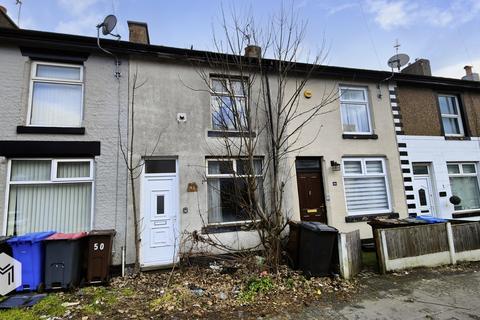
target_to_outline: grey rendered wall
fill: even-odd
[[[95,198],[93,228],[98,229],[116,229],[117,233],[114,245],[114,264],[120,264],[121,248],[124,244],[125,235],[124,231],[126,220],[126,170],[118,148],[118,119],[120,115],[121,131],[124,141],[126,136],[126,126],[128,91],[128,61],[124,60],[121,67],[122,75],[119,89],[117,80],[113,77],[114,63],[111,57],[104,55],[91,55],[85,63],[85,70],[84,126],[86,131],[85,135],[60,135],[16,134],[16,126],[26,124],[30,70],[30,62],[28,57],[22,56],[18,47],[3,45],[0,49],[0,69],[2,73],[0,77],[0,140],[86,141],[101,141],[101,155],[95,158]],[[5,209],[6,173],[7,159],[1,157],[0,164],[0,214],[4,222]]]

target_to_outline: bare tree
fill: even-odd
[[[222,205],[249,222],[251,229],[258,232],[267,265],[274,269],[278,267],[281,257],[281,238],[288,223],[290,213],[284,207],[285,186],[290,182],[292,166],[289,156],[302,150],[317,138],[318,132],[308,140],[300,138],[303,129],[325,112],[324,108],[338,98],[338,92],[325,90],[320,98],[309,104],[302,100],[302,93],[313,74],[319,72],[326,55],[324,42],[319,53],[308,63],[300,63],[306,27],[306,23],[300,21],[294,11],[282,7],[281,11],[272,17],[265,28],[258,28],[252,16],[242,20],[233,9],[231,15],[226,15],[223,9],[221,19],[221,38],[214,36],[214,46],[216,53],[207,53],[207,64],[197,64],[197,71],[206,89],[194,89],[208,91],[212,96],[212,125],[219,135],[219,148],[212,147],[211,154],[223,157],[212,170],[230,173],[234,182],[231,187],[214,190],[215,186],[209,183],[209,192],[215,191],[220,194]],[[227,250],[233,250],[213,236],[196,234],[196,240]]]
[[[140,235],[141,231],[140,228],[141,224],[138,205],[136,189],[136,181],[142,173],[145,162],[145,158],[154,154],[160,141],[161,133],[160,131],[150,152],[146,144],[143,150],[139,150],[135,144],[135,133],[136,125],[135,121],[136,101],[135,99],[137,91],[146,84],[147,80],[139,82],[138,77],[138,67],[132,77],[131,96],[129,106],[128,136],[127,141],[124,142],[120,139],[120,148],[128,173],[128,178],[130,185],[130,196],[131,196],[134,225],[135,258],[134,273],[138,273],[140,270],[139,258],[140,248]],[[140,157],[136,157],[135,154],[140,154]]]

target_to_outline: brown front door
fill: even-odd
[[[320,161],[318,158],[318,167],[313,167],[312,161],[307,169],[306,162],[302,163],[302,161],[308,161],[306,160],[297,160],[297,180],[299,200],[300,212],[302,221],[316,221],[324,223],[327,223],[325,200],[323,189],[323,182],[320,165]]]

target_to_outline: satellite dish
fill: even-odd
[[[102,31],[103,35],[109,35],[114,29],[117,23],[117,18],[113,15],[109,15],[107,16],[106,16],[103,22],[99,25],[96,27],[102,27]]]
[[[392,68],[392,69],[397,68],[399,71],[400,69],[400,68],[408,63],[410,58],[409,57],[407,54],[399,54],[397,53],[388,60],[388,66]]]

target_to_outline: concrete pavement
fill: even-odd
[[[461,319],[480,319],[480,263],[449,267],[445,267],[430,269],[418,269],[407,272],[401,272],[382,276],[377,274],[367,272],[360,275],[359,280],[361,288],[350,302],[338,302],[324,303],[306,308],[299,314],[294,315],[284,314],[278,319],[391,319],[395,320],[418,319],[452,320]]]

